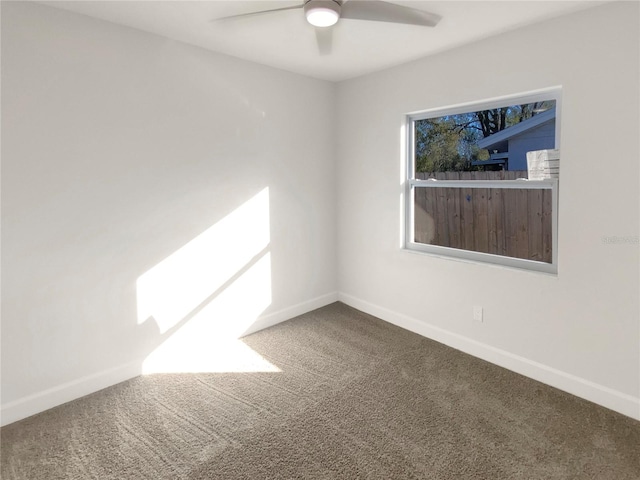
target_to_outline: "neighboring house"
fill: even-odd
[[[531,151],[555,148],[556,110],[553,108],[487,137],[477,143],[478,147],[489,150],[490,160],[471,162],[475,166],[490,166],[501,165],[506,170],[527,170],[526,152]]]

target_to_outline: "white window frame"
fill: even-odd
[[[555,148],[560,150],[561,102],[561,86],[547,89],[447,107],[427,110],[406,115],[407,151],[405,191],[405,231],[404,248],[411,251],[439,256],[511,267],[552,274],[558,274],[558,197],[559,179],[531,180],[522,179],[518,180],[423,180],[414,178],[415,164],[415,122],[426,119],[536,102],[547,100],[556,100],[556,119]],[[549,189],[552,193],[552,262],[550,263],[435,245],[414,242],[415,227],[414,194],[416,188],[499,188],[522,189]]]

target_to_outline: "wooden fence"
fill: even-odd
[[[552,263],[552,193],[550,189],[443,188],[415,188],[415,242]],[[416,174],[418,179],[435,178],[441,180],[509,180],[528,177],[526,171],[490,171],[486,172],[440,172],[433,174]]]

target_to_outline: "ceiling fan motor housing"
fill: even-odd
[[[339,2],[334,0],[308,0],[304,5],[304,12],[308,22],[317,27],[327,27],[335,24],[340,17],[341,10],[341,6]]]

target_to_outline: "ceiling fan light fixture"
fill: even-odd
[[[304,6],[304,10],[307,21],[312,25],[316,27],[328,27],[334,25],[340,17],[341,7],[335,0],[308,0]]]

